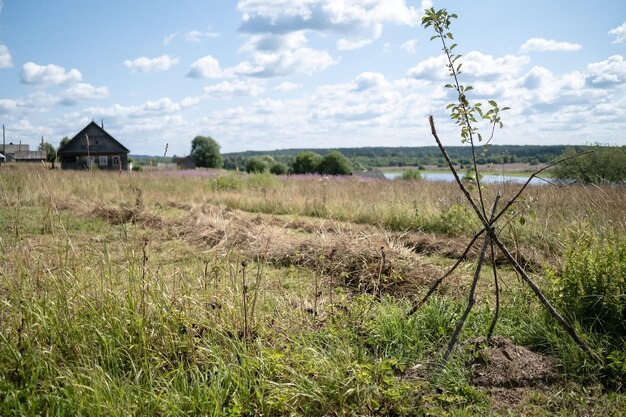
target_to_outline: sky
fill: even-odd
[[[63,136],[72,137],[93,119],[135,154],[164,155],[187,155],[195,135],[210,136],[220,144],[222,152],[300,148],[324,148],[381,146],[434,146],[427,119],[432,113],[442,140],[449,145],[460,145],[459,132],[444,109],[455,97],[444,85],[450,82],[440,44],[429,39],[433,33],[420,26],[424,8],[446,8],[460,17],[451,26],[463,66],[460,83],[473,86],[470,101],[494,100],[512,109],[503,114],[504,128],[497,131],[492,144],[586,144],[595,142],[626,145],[626,0],[433,1],[429,0],[56,0],[0,0],[0,122],[6,126],[6,142],[26,143],[35,148],[42,138],[56,147]]]

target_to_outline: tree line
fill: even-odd
[[[313,150],[323,156],[333,151],[339,152],[351,161],[356,170],[361,170],[384,167],[394,167],[436,165],[444,167],[445,162],[436,146],[427,146],[425,147],[371,147],[353,148],[319,149]],[[526,163],[533,164],[547,163],[564,153],[567,146],[563,145],[540,146],[536,145],[491,145],[484,147],[477,147],[478,154],[477,163],[486,164]],[[284,149],[286,150],[262,151],[250,151],[224,154],[226,168],[242,167],[245,160],[251,157],[260,156],[270,156],[275,160],[282,163],[290,164],[298,154],[307,151],[314,151],[310,149]],[[472,157],[470,148],[466,146],[450,146],[449,151],[449,157],[455,162],[462,165],[468,165]]]
[[[432,165],[443,166],[444,162],[437,147],[372,147],[325,149],[289,149],[269,151],[251,151],[221,154],[219,142],[208,136],[197,136],[192,140],[190,154],[198,167],[221,168],[256,173],[268,172],[276,175],[317,173],[323,175],[348,175],[355,171],[361,171],[383,167],[406,167]],[[586,153],[582,156],[570,159],[552,169],[552,176],[557,179],[585,183],[624,183],[626,179],[626,146],[609,146],[597,144],[580,146],[554,145],[545,146],[531,145],[493,145],[476,148],[478,153],[477,164],[490,164],[525,163],[531,164],[548,163],[580,153]],[[456,164],[469,166],[471,159],[471,149],[466,146],[452,146],[446,149],[452,161]],[[39,144],[39,150],[46,153],[47,161],[54,165],[57,155],[57,151],[69,141],[69,137],[63,137],[57,150],[47,142]],[[170,161],[171,158],[158,157],[163,161]]]

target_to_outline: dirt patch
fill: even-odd
[[[557,375],[554,370],[555,364],[552,358],[531,351],[524,347],[515,345],[508,339],[500,337],[493,338],[489,341],[484,337],[467,340],[465,344],[476,359],[473,364],[473,372],[472,381],[475,385],[490,388],[515,388],[549,384],[557,381]]]

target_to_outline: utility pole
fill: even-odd
[[[6,158],[5,139],[5,126],[3,123],[2,127],[3,133],[3,149],[2,153]]]

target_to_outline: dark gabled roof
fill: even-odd
[[[108,152],[129,153],[130,151],[101,127],[92,121],[62,147],[58,150],[58,154],[66,154],[85,153],[82,144],[85,143],[85,135],[87,134],[90,139],[90,147],[92,147],[94,153],[98,152],[95,141],[101,139],[103,139],[111,144],[113,146],[106,151]]]

